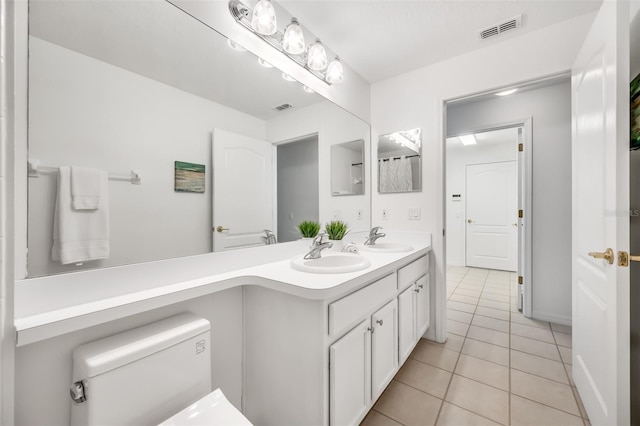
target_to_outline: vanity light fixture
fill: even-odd
[[[258,59],[258,63],[262,66],[266,68],[273,68],[273,65],[269,63],[263,59],[259,57]]]
[[[236,51],[242,52],[246,51],[246,49],[237,43],[230,39],[227,39],[227,43],[231,49],[232,49]]]
[[[304,32],[295,16],[283,31],[279,31],[276,24],[277,20],[274,6],[270,0],[259,0],[253,10],[240,0],[229,0],[229,9],[236,22],[255,34],[316,77],[328,85],[340,83],[344,80],[344,68],[337,56],[329,65],[327,51],[318,38],[307,48],[305,44]]]
[[[303,86],[303,90],[308,93],[314,93],[316,92],[307,86]]]
[[[255,32],[264,35],[272,35],[276,33],[277,29],[276,15],[275,10],[270,0],[259,0],[253,10],[251,21],[251,26]]]
[[[502,91],[494,94],[497,96],[507,96],[514,93],[519,89],[515,88],[513,89]]]
[[[477,141],[474,135],[472,134],[468,134],[470,135],[466,135],[460,136],[458,137],[463,145],[465,146],[472,145],[476,145],[477,143]]]
[[[295,82],[296,80],[296,79],[289,75],[283,72],[282,74],[282,78],[287,81],[291,82]]]

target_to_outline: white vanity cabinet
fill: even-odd
[[[398,296],[398,308],[399,360],[400,364],[404,363],[419,340],[426,331],[430,324],[430,282],[428,272],[428,257],[425,256],[400,269],[398,273],[398,287],[400,292]]]

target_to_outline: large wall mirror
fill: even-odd
[[[301,220],[312,219],[324,222],[338,214],[356,231],[370,227],[370,190],[364,188],[361,196],[345,202],[330,196],[330,151],[333,144],[355,140],[362,141],[364,158],[370,155],[370,125],[318,95],[304,91],[301,84],[283,80],[282,72],[265,64],[211,28],[164,0],[118,1],[101,0],[67,1],[29,0],[29,158],[33,166],[28,189],[28,276],[32,277],[201,254],[217,250],[236,249],[275,241],[264,237],[264,229],[290,233]],[[52,259],[53,234],[60,224],[60,206],[56,207],[60,166],[75,166],[96,169],[109,173],[107,205],[109,258],[65,264]],[[316,163],[318,179],[309,181],[318,186],[316,204],[295,195],[296,188],[276,189],[276,175],[286,169],[287,155],[278,156],[278,148],[307,139],[314,136],[317,155],[306,159]],[[290,199],[290,206],[280,209],[275,201],[280,197]],[[128,178],[132,170],[139,174],[141,184],[132,184]]]
[[[421,168],[421,128],[399,131],[379,136],[378,141],[377,159],[378,179],[378,193],[418,192],[422,190]]]

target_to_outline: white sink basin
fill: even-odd
[[[357,254],[344,253],[340,252],[336,253],[328,253],[325,251],[319,259],[304,259],[304,255],[291,259],[291,267],[296,270],[304,272],[323,274],[329,274],[353,272],[368,268],[371,264],[368,259]]]
[[[410,245],[402,243],[388,242],[377,242],[373,245],[363,245],[360,249],[367,251],[385,253],[396,253],[412,251],[414,248]]]

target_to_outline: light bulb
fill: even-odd
[[[304,35],[302,30],[296,18],[294,17],[291,22],[286,28],[284,32],[283,39],[283,49],[287,52],[293,54],[300,54],[304,52],[305,48],[305,44]]]
[[[273,66],[273,65],[266,61],[262,58],[258,58],[258,63],[262,66],[266,68],[272,68]]]
[[[307,62],[307,65],[310,69],[318,71],[325,69],[327,66],[327,58],[326,51],[320,40],[316,40],[313,44],[309,46]]]
[[[295,82],[296,80],[296,79],[285,73],[282,73],[282,78],[286,80],[287,81],[291,82]]]
[[[271,35],[275,34],[277,30],[275,9],[269,0],[259,0],[253,10],[251,25],[256,32],[263,35]]]
[[[308,93],[315,93],[315,91],[307,86],[303,86],[303,90]]]
[[[325,78],[327,82],[332,84],[341,83],[344,79],[344,70],[342,64],[337,56],[328,66]]]
[[[242,52],[247,50],[246,49],[237,43],[230,39],[227,39],[227,42],[230,48],[231,48],[234,50]]]

